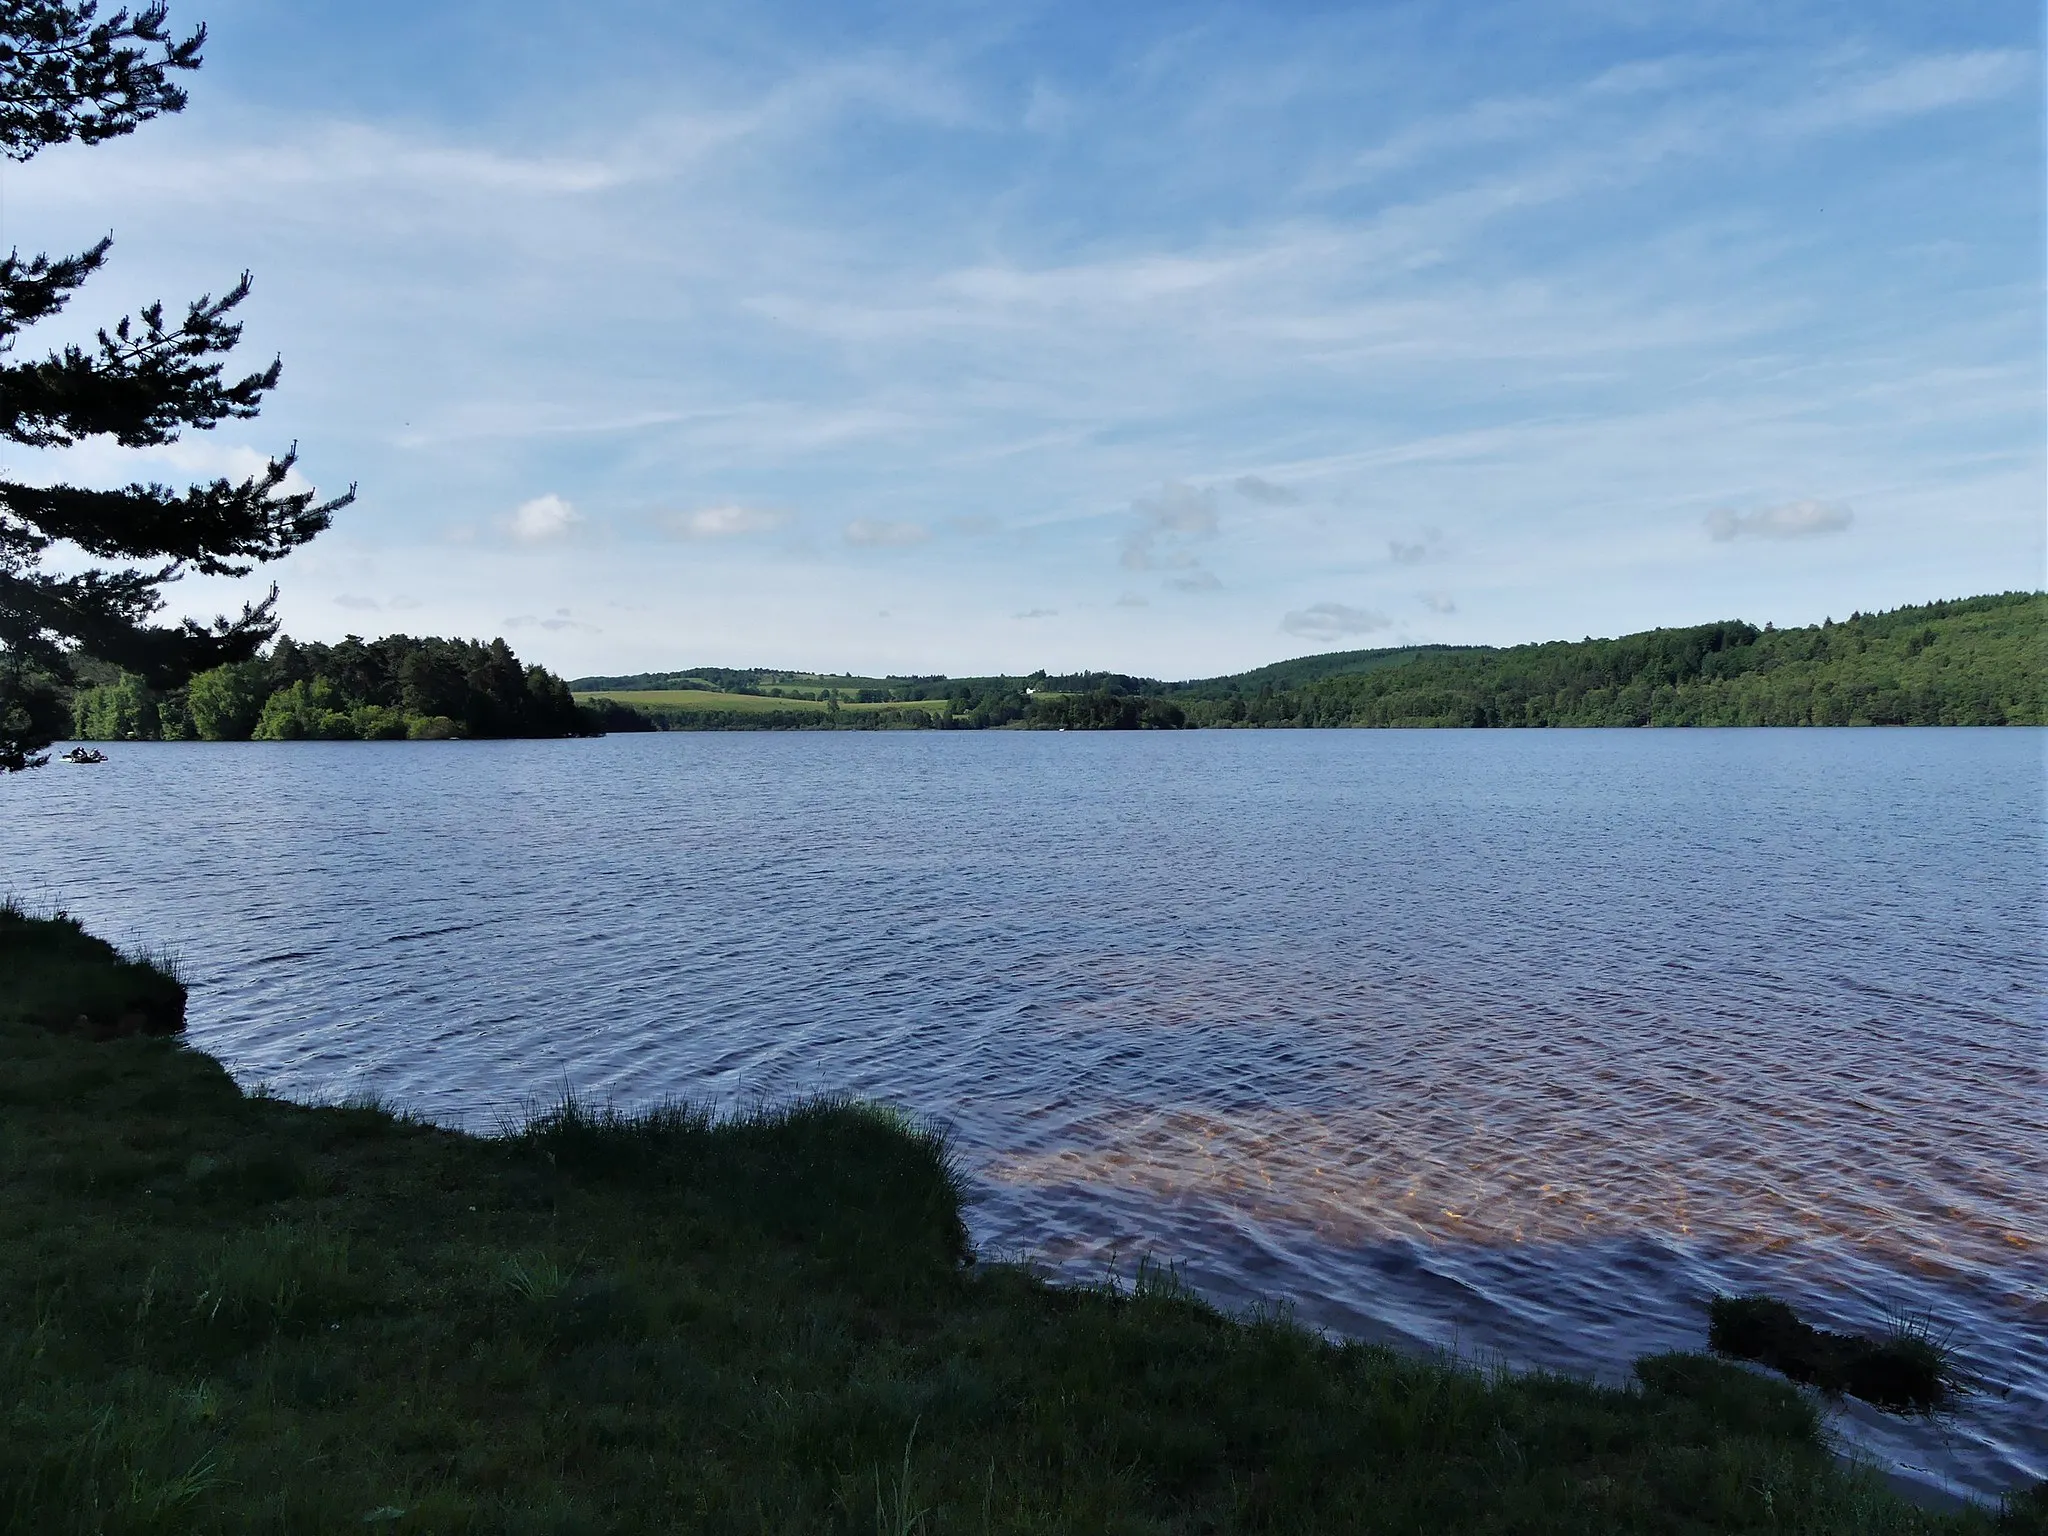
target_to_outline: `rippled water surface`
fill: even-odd
[[[1642,1351],[1703,1344],[1703,1299],[1717,1289],[1770,1286],[1842,1327],[1931,1313],[1988,1386],[1944,1426],[1845,1409],[1844,1437],[1922,1479],[1983,1494],[2048,1472],[2048,1017],[2044,1012],[2044,734],[2037,731],[660,735],[576,743],[127,746],[98,770],[56,766],[0,784],[0,888],[67,907],[104,933],[176,948],[193,984],[191,1038],[249,1080],[312,1099],[369,1091],[480,1129],[567,1086],[627,1103],[841,1088],[888,1097],[952,1123],[976,1183],[976,1240],[1083,1274],[1158,1254],[1225,1302],[1285,1298],[1307,1320],[1346,1332],[1615,1377]]]

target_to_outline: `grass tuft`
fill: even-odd
[[[529,1304],[541,1305],[553,1302],[567,1291],[574,1274],[573,1266],[565,1267],[549,1255],[540,1254],[524,1259],[514,1257],[505,1259],[501,1266],[501,1275],[506,1286],[513,1294]]]
[[[1709,1346],[1717,1353],[1766,1365],[1794,1380],[1829,1393],[1852,1395],[1890,1412],[1930,1414],[1950,1404],[1968,1386],[1944,1341],[1934,1338],[1925,1318],[1899,1318],[1883,1336],[1845,1334],[1815,1328],[1801,1319],[1787,1302],[1764,1294],[1714,1297],[1709,1305]]]

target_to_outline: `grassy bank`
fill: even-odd
[[[77,1012],[31,1015],[0,987],[0,1395],[0,1526],[10,1531],[1051,1532],[1277,1531],[1986,1532],[1994,1518],[1916,1511],[1826,1453],[1811,1402],[1786,1386],[1702,1356],[1652,1358],[1628,1391],[1538,1377],[1503,1379],[1314,1337],[1279,1320],[1226,1320],[1153,1272],[1122,1292],[1051,1289],[1015,1268],[967,1263],[958,1184],[941,1140],[878,1108],[826,1101],[720,1122],[680,1110],[623,1120],[567,1106],[494,1139],[457,1135],[367,1107],[313,1108],[241,1093],[215,1062],[166,1038],[76,1027]],[[12,917],[10,981],[64,953],[70,930]]]
[[[75,1033],[88,1039],[119,1035],[173,1035],[184,1027],[186,993],[165,956],[126,955],[67,916],[32,917],[10,899],[0,902],[0,1020]]]

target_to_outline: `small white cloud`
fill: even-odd
[[[1019,620],[1033,620],[1057,616],[1058,610],[1043,608],[1033,608],[1013,614],[1013,618]]]
[[[850,544],[867,547],[903,547],[921,543],[930,538],[930,530],[922,524],[906,521],[886,521],[858,519],[844,527],[844,539]]]
[[[1744,538],[1783,540],[1821,536],[1845,531],[1853,524],[1853,513],[1848,507],[1812,500],[1803,500],[1744,514],[1728,508],[1717,508],[1707,514],[1704,523],[1709,536],[1717,542],[1729,542]]]
[[[1170,579],[1167,585],[1176,590],[1190,592],[1218,591],[1223,585],[1219,578],[1205,568],[1196,567],[1186,575]]]
[[[1289,634],[1317,641],[1329,642],[1351,635],[1368,633],[1390,627],[1392,621],[1382,614],[1337,603],[1319,603],[1302,610],[1292,611],[1284,615],[1280,628]]]
[[[571,504],[557,494],[549,493],[525,502],[515,509],[510,521],[510,530],[514,538],[529,543],[543,542],[562,537],[584,520]]]
[[[345,609],[361,611],[380,611],[383,605],[373,598],[362,596],[343,594],[332,599],[335,605]]]
[[[1448,592],[1425,592],[1418,594],[1418,601],[1434,613],[1443,614],[1455,613],[1457,608],[1456,602]]]
[[[1150,606],[1148,599],[1138,594],[1127,592],[1120,595],[1115,599],[1114,606],[1122,608],[1144,608]]]
[[[1244,475],[1233,481],[1233,489],[1244,499],[1268,505],[1295,505],[1302,500],[1300,493],[1292,488],[1266,479],[1257,475]]]
[[[743,536],[771,531],[787,521],[787,514],[778,511],[735,504],[722,504],[686,513],[676,513],[668,520],[670,528],[682,537],[696,539],[711,539]]]

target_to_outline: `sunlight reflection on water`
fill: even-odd
[[[52,769],[0,785],[0,867],[15,894],[60,901],[103,930],[178,947],[194,982],[192,1038],[249,1080],[312,1099],[368,1090],[481,1129],[570,1085],[627,1103],[839,1088],[885,1095],[952,1124],[977,1179],[976,1240],[1080,1275],[1156,1253],[1228,1303],[1280,1297],[1323,1327],[1616,1377],[1639,1352],[1701,1344],[1703,1300],[1717,1288],[1772,1286],[1844,1327],[1922,1311],[1952,1327],[1966,1366],[1994,1385],[1945,1426],[1903,1424],[1851,1407],[1842,1432],[1891,1463],[1981,1494],[2048,1470],[2048,1120],[2042,966],[2044,732],[1696,732],[683,736],[558,743],[120,747],[104,770]]]

